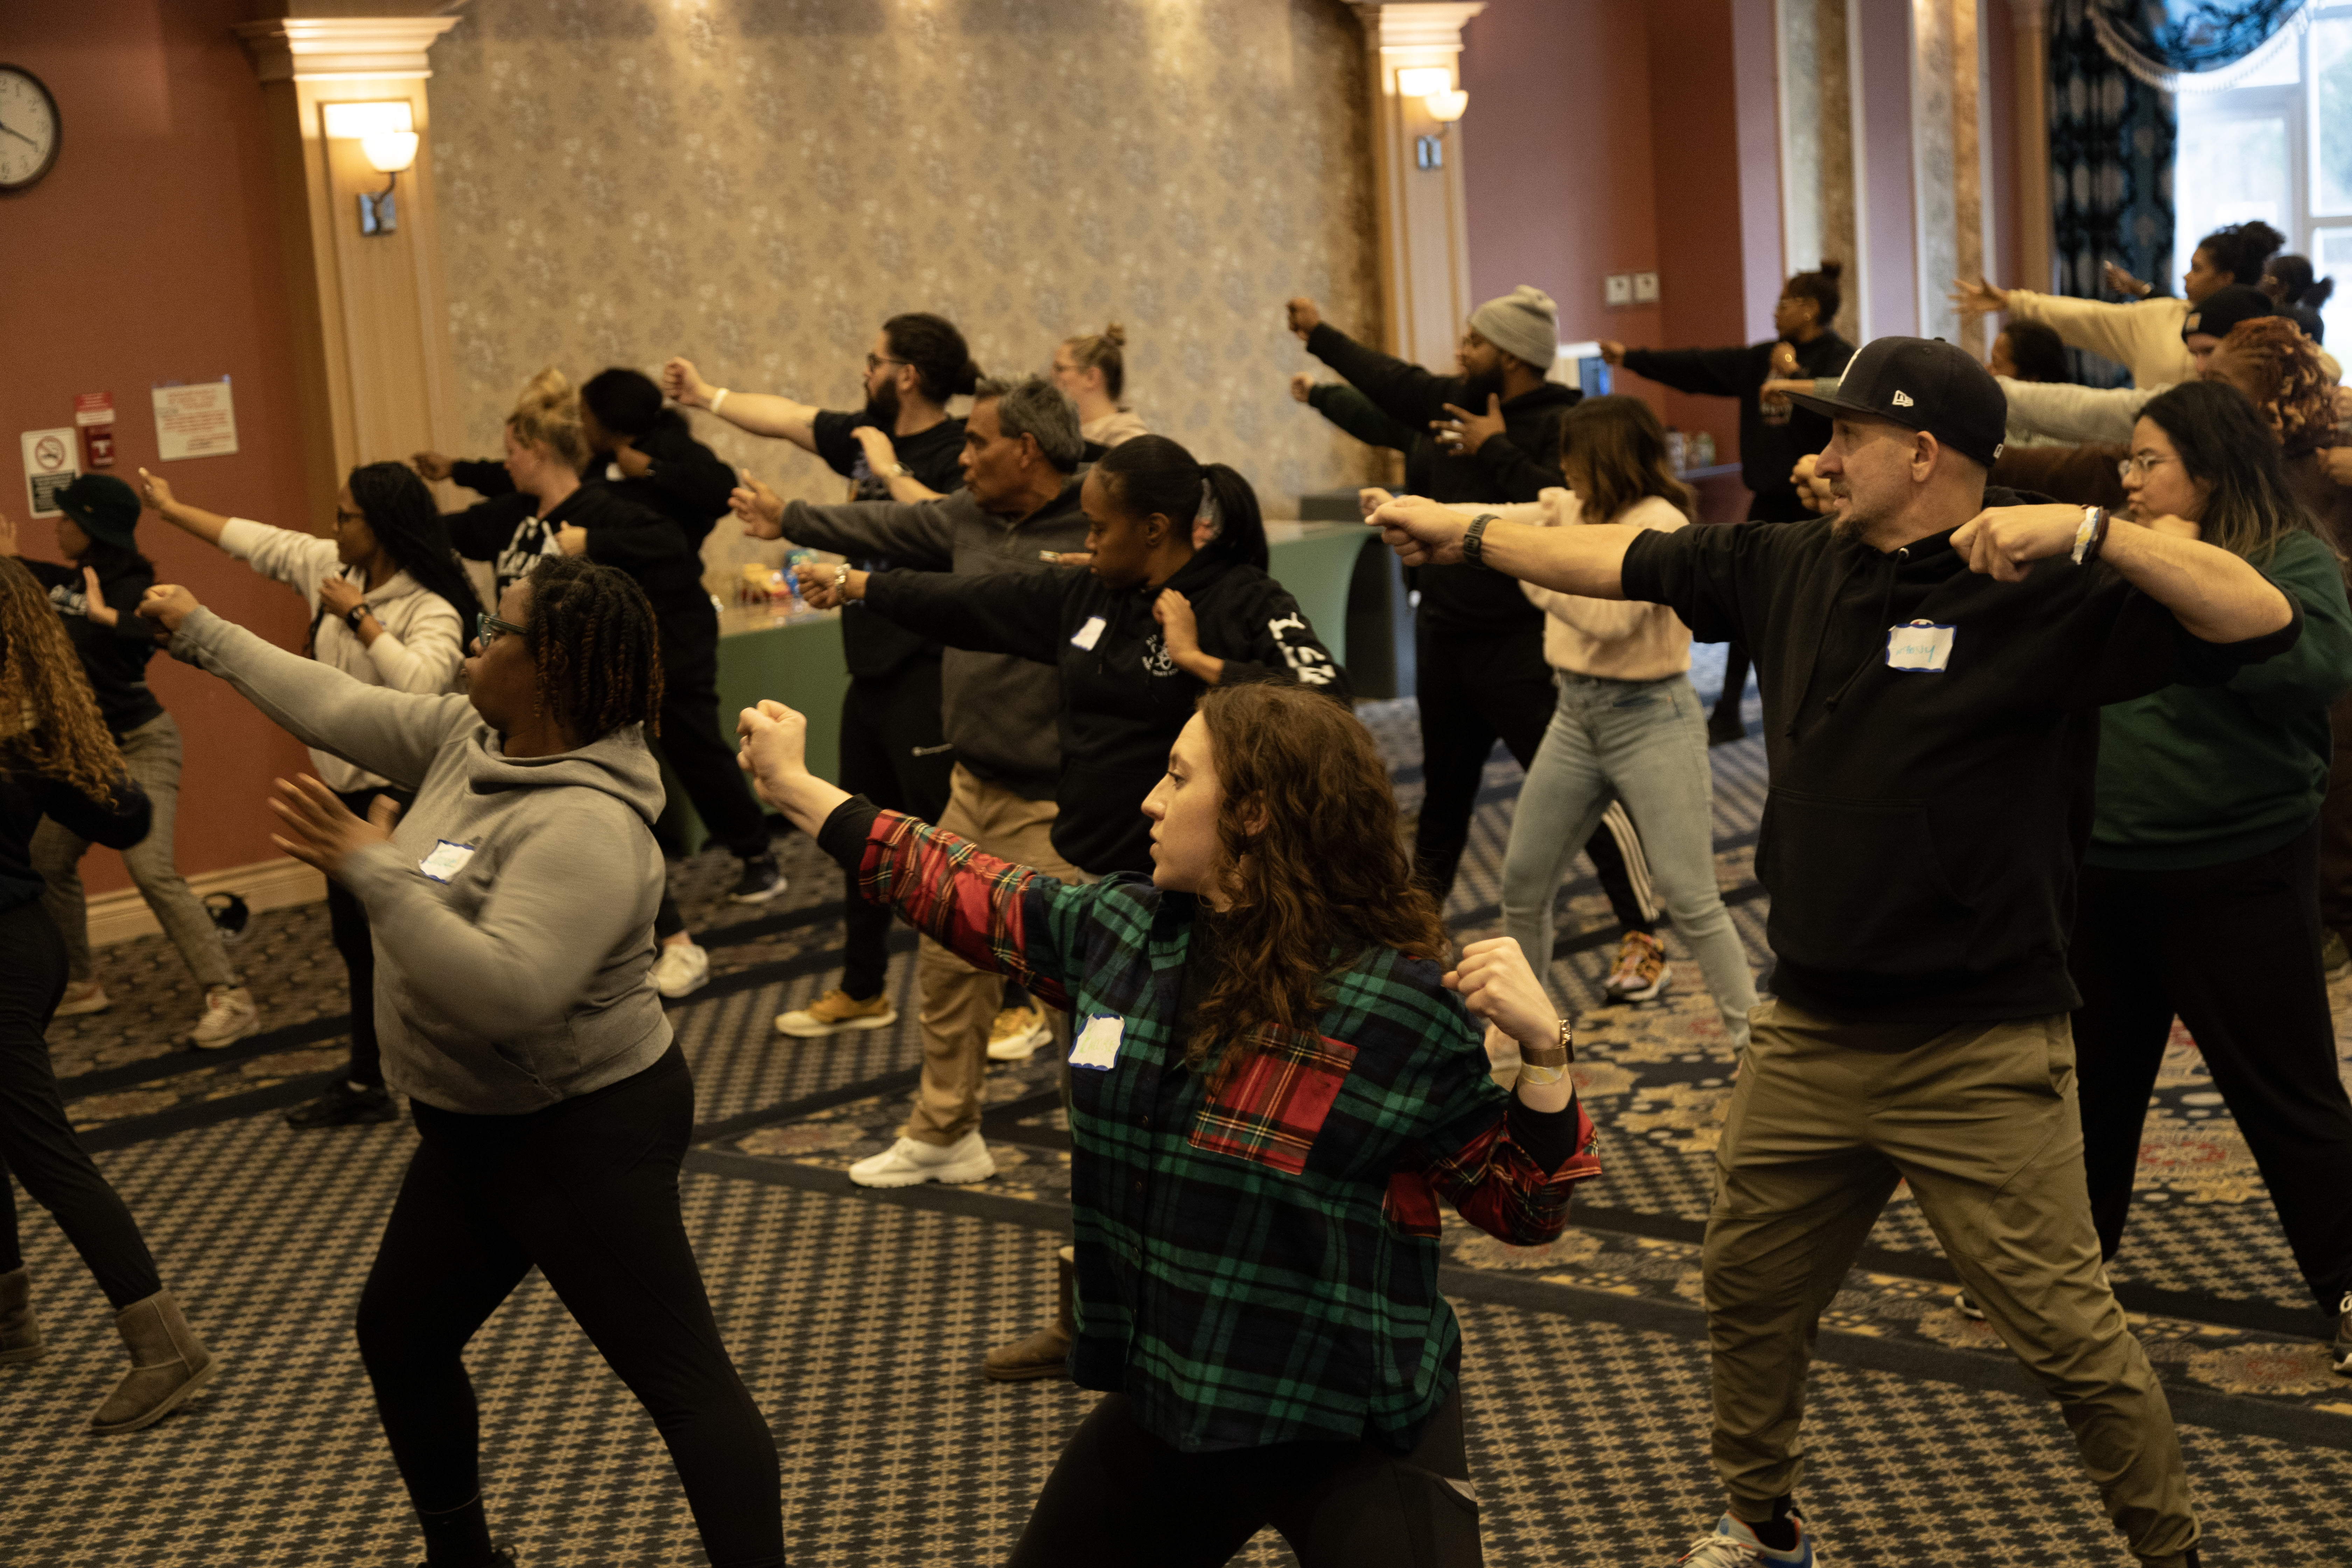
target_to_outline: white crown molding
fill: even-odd
[[[235,28],[251,57],[260,82],[353,79],[422,79],[432,75],[427,57],[429,47],[462,19],[456,16],[410,16],[278,18],[238,24]]]
[[[1486,0],[1354,0],[1352,6],[1363,27],[1368,43],[1384,55],[1426,56],[1434,52],[1458,54],[1462,47],[1462,27],[1486,8]]]

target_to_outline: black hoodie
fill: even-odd
[[[590,559],[628,573],[644,587],[660,629],[664,668],[679,672],[715,655],[716,620],[709,595],[701,584],[701,560],[668,517],[628,500],[604,484],[583,483],[541,518],[534,496],[513,490],[445,518],[454,546],[460,556],[494,563],[493,603],[514,582],[527,576],[541,557],[558,552],[557,533],[566,524],[589,531],[585,552]]]
[[[684,415],[666,406],[651,429],[632,442],[652,460],[645,476],[623,477],[614,462],[593,457],[582,475],[583,484],[601,485],[625,500],[669,518],[689,547],[698,551],[718,520],[729,513],[730,496],[738,480],[735,470],[693,436]],[[497,460],[458,460],[452,462],[452,481],[488,499],[509,499],[517,493],[503,463]]]
[[[1565,483],[1556,465],[1561,416],[1581,398],[1577,389],[1549,382],[1501,404],[1506,431],[1485,441],[1474,455],[1440,447],[1430,430],[1431,422],[1453,418],[1445,405],[1474,406],[1465,377],[1439,374],[1359,343],[1325,322],[1309,333],[1306,347],[1370,399],[1382,413],[1414,434],[1407,457],[1406,493],[1458,505],[1536,501],[1543,489]],[[1539,637],[1543,617],[1509,579],[1475,568],[1452,565],[1418,568],[1422,621],[1432,631],[1460,636],[1494,636],[1515,631]],[[1473,412],[1485,413],[1482,395]]]
[[[1192,603],[1202,651],[1224,660],[1222,684],[1286,679],[1315,687],[1346,703],[1347,679],[1286,589],[1255,566],[1202,552],[1159,588],[1112,589],[1083,568],[975,577],[895,569],[868,578],[865,601],[871,610],[960,648],[1011,654],[1058,667],[1062,697],[1057,721],[1063,763],[1051,842],[1066,860],[1093,875],[1151,870],[1149,829],[1140,804],[1166,770],[1168,752],[1206,687],[1166,654],[1152,606],[1161,589],[1174,589]]]
[[[2080,1005],[2065,963],[2077,874],[2090,829],[2100,707],[2179,684],[2212,684],[2294,646],[2303,617],[2268,637],[2224,646],[2202,642],[2108,566],[2052,557],[2014,584],[1971,572],[1941,532],[1889,553],[1834,537],[1828,520],[1644,531],[1628,545],[1622,574],[1626,596],[1671,605],[1702,642],[1735,640],[1756,651],[1771,782],[1756,853],[1757,876],[1772,898],[1768,927],[1776,994],[1806,1009],[1850,1020],[1948,1025],[2048,1016]],[[1889,668],[1889,629],[1920,619],[1952,627],[1948,668],[1941,674]],[[1986,505],[2013,504],[2008,492],[1988,490]]]
[[[1798,458],[1822,451],[1830,438],[1830,422],[1821,415],[1792,406],[1767,411],[1762,405],[1760,388],[1771,375],[1771,356],[1780,339],[1739,347],[1706,350],[1627,350],[1622,368],[1680,392],[1739,398],[1739,440],[1743,483],[1753,492],[1748,518],[1759,521],[1798,521],[1807,516],[1790,479]],[[1806,344],[1793,344],[1799,365],[1794,380],[1841,375],[1856,350],[1833,331],[1824,331]]]

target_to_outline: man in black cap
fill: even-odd
[[[2198,1531],[2167,1401],[2104,1278],[2081,1165],[2065,948],[2090,807],[2098,707],[2182,682],[2216,681],[2293,646],[2302,627],[2294,599],[2228,551],[2080,508],[2016,505],[1984,481],[2003,438],[2004,398],[1988,374],[1955,346],[1890,337],[1857,353],[1835,397],[1805,400],[1833,422],[1819,467],[1838,498],[1834,516],[1799,523],[1654,531],[1604,526],[1540,531],[1401,499],[1372,518],[1408,563],[1464,561],[1571,594],[1669,604],[1704,641],[1736,637],[1759,649],[1771,784],[1756,860],[1778,966],[1727,1110],[1703,1263],[1713,1351],[1714,1454],[1731,1509],[1684,1561],[1696,1568],[1810,1565],[1812,1549],[1790,1495],[1802,1469],[1801,1401],[1814,1327],[1899,1180],[1906,1180],[1972,1299],[2061,1405],[2112,1519],[2145,1563],[2193,1565]]]

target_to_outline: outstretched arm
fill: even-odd
[[[1542,528],[1500,519],[1490,523],[1482,536],[1481,560],[1486,566],[1524,582],[1591,598],[1622,600],[1622,568],[1626,548],[1646,530],[1633,524],[1584,525],[1571,529]],[[1413,496],[1383,504],[1369,521],[1407,565],[1450,564],[1463,561],[1463,541],[1478,512],[1460,510]]]
[[[139,468],[141,498],[165,521],[210,544],[220,545],[222,532],[231,519],[178,500],[169,482]]]
[[[2242,557],[2179,531],[2111,518],[2098,557],[2166,609],[2197,639],[2214,644],[2242,643],[2282,630],[2294,619],[2294,605],[2284,592]],[[1989,509],[1954,532],[1951,543],[1975,571],[2005,582],[2021,582],[2033,562],[2074,551],[2085,511],[2063,504]]]
[[[816,449],[814,422],[821,409],[775,394],[738,393],[713,385],[701,377],[691,361],[675,356],[664,365],[661,380],[664,392],[683,405],[709,410],[723,419],[754,434],[789,440],[814,453]]]

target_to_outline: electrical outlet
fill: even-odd
[[[1633,302],[1633,281],[1631,274],[1611,274],[1604,278],[1604,300],[1606,305],[1612,307],[1624,306]]]
[[[1659,297],[1659,277],[1656,271],[1642,271],[1632,276],[1632,295],[1633,302],[1639,304],[1657,303]]]

